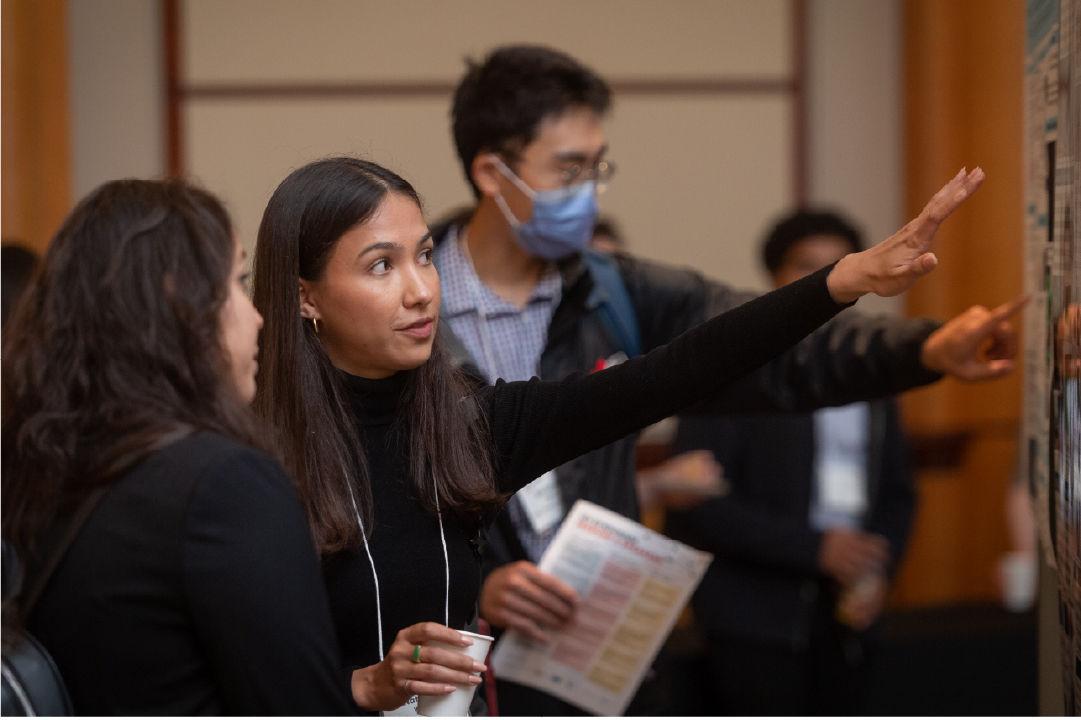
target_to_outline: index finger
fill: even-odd
[[[989,322],[994,323],[1003,320],[1015,314],[1028,304],[1031,300],[1032,296],[1028,294],[1023,294],[1012,300],[1002,304],[990,312]]]
[[[1029,303],[1031,299],[1031,295],[1023,294],[1022,295],[997,307],[990,311],[978,326],[978,332],[986,333],[996,326],[1002,321],[1018,312]]]
[[[577,605],[578,601],[578,593],[572,588],[554,576],[544,572],[534,567],[529,571],[529,579],[543,589],[555,595],[559,598],[573,607]]]

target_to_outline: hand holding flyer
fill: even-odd
[[[491,661],[498,677],[537,688],[599,715],[622,715],[689,597],[704,574],[713,557],[665,537],[641,525],[591,503],[580,500],[574,505],[538,567],[573,587],[582,598],[574,623],[565,631],[554,633],[548,645],[537,643],[512,630],[507,632],[497,644]]]

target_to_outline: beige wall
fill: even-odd
[[[464,55],[479,56],[495,45],[516,42],[551,43],[588,62],[607,75],[665,77],[689,74],[715,75],[722,73],[784,75],[788,67],[787,0],[667,0],[663,2],[636,0],[547,0],[541,4],[500,0],[398,0],[321,0],[315,3],[298,0],[184,0],[185,75],[191,83],[247,81],[354,81],[360,79],[457,80]]]
[[[425,81],[454,82],[464,69],[463,61],[505,41],[547,42],[573,53],[613,80],[740,77],[780,80],[788,76],[791,50],[788,0],[647,2],[558,0],[541,5],[480,0],[454,3],[414,0],[393,3],[328,0],[316,4],[287,0],[183,0],[184,81],[196,85],[271,83]],[[757,262],[757,243],[773,217],[791,203],[790,101],[784,95],[618,97],[608,128],[612,156],[621,170],[601,206],[620,220],[635,253],[693,267],[742,287],[767,287]],[[425,197],[430,217],[471,199],[452,149],[447,116],[449,96],[406,99],[328,99],[313,101],[197,99],[185,103],[185,162],[189,172],[228,201],[246,245],[253,243],[259,216],[272,190],[290,169],[326,153],[355,152],[393,167],[414,182]],[[846,209],[877,240],[900,221],[898,0],[808,0],[809,69],[810,199]],[[164,170],[159,3],[148,0],[71,0],[74,187],[77,197],[107,178],[129,175],[156,176]]]
[[[68,0],[69,70],[71,91],[72,193],[76,200],[104,181],[124,177],[158,177],[164,173],[165,142],[163,74],[164,66],[161,56],[160,4],[155,0]]]
[[[808,16],[809,50],[809,201],[841,209],[861,227],[870,243],[881,241],[897,230],[908,218],[903,217],[903,174],[902,145],[903,107],[901,77],[901,0],[810,0]],[[868,296],[860,301],[860,307],[869,312],[901,312],[904,299]]]
[[[787,0],[682,1],[669,3],[558,0],[543,5],[489,1],[450,3],[421,0],[393,3],[326,2],[300,5],[293,2],[186,0],[184,18],[185,82],[194,86],[261,83],[429,81],[452,83],[463,73],[465,56],[479,57],[498,44],[513,41],[539,42],[565,49],[614,80],[748,77],[777,80],[788,77],[790,33]],[[746,284],[756,278],[752,243],[765,221],[790,203],[789,97],[785,96],[618,96],[608,127],[612,157],[621,168],[601,206],[623,223],[631,249],[644,256],[694,266],[730,282]],[[451,144],[448,118],[449,94],[420,99],[265,100],[214,98],[186,102],[186,166],[195,176],[230,200],[243,241],[252,245],[260,214],[274,186],[294,167],[327,153],[358,153],[399,170],[417,185],[433,217],[471,199]]]

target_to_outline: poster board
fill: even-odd
[[[1081,18],[1081,0],[1028,0],[1025,82],[1026,290],[1035,297],[1026,318],[1026,367],[1022,451],[1041,541],[1048,562],[1058,570],[1059,612],[1065,714],[1081,715],[1081,397],[1081,240],[1077,228],[1081,206]]]

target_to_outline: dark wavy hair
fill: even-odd
[[[77,205],[54,236],[39,270],[4,331],[2,372],[3,534],[21,549],[31,550],[36,538],[91,489],[109,483],[151,453],[190,432],[208,429],[256,446],[261,445],[254,416],[238,396],[221,341],[220,312],[226,298],[236,251],[230,221],[220,202],[209,193],[178,181],[120,180],[100,186]]]
[[[367,528],[371,529],[372,499],[368,469],[341,372],[333,366],[311,323],[300,316],[299,279],[317,281],[323,274],[332,251],[344,233],[369,219],[392,192],[422,205],[414,188],[400,176],[376,164],[351,157],[334,157],[313,162],[293,172],[280,184],[269,201],[259,229],[254,264],[254,304],[264,318],[260,354],[261,366],[254,408],[275,431],[275,441],[307,510],[317,546],[324,557],[361,543],[361,536],[352,507],[351,487]],[[435,511],[434,475],[440,507],[465,515],[479,514],[506,500],[496,489],[490,455],[490,434],[472,399],[473,385],[452,365],[437,330],[430,360],[409,372],[396,425],[408,436],[412,493],[431,511]]]
[[[611,106],[611,90],[605,81],[594,71],[565,53],[547,47],[534,45],[509,45],[495,49],[480,63],[468,60],[468,70],[456,89],[452,107],[453,134],[459,160],[476,197],[481,193],[473,180],[471,170],[474,159],[480,152],[500,152],[514,163],[522,150],[534,140],[541,122],[550,117],[557,117],[570,108],[587,107],[603,117]]]

